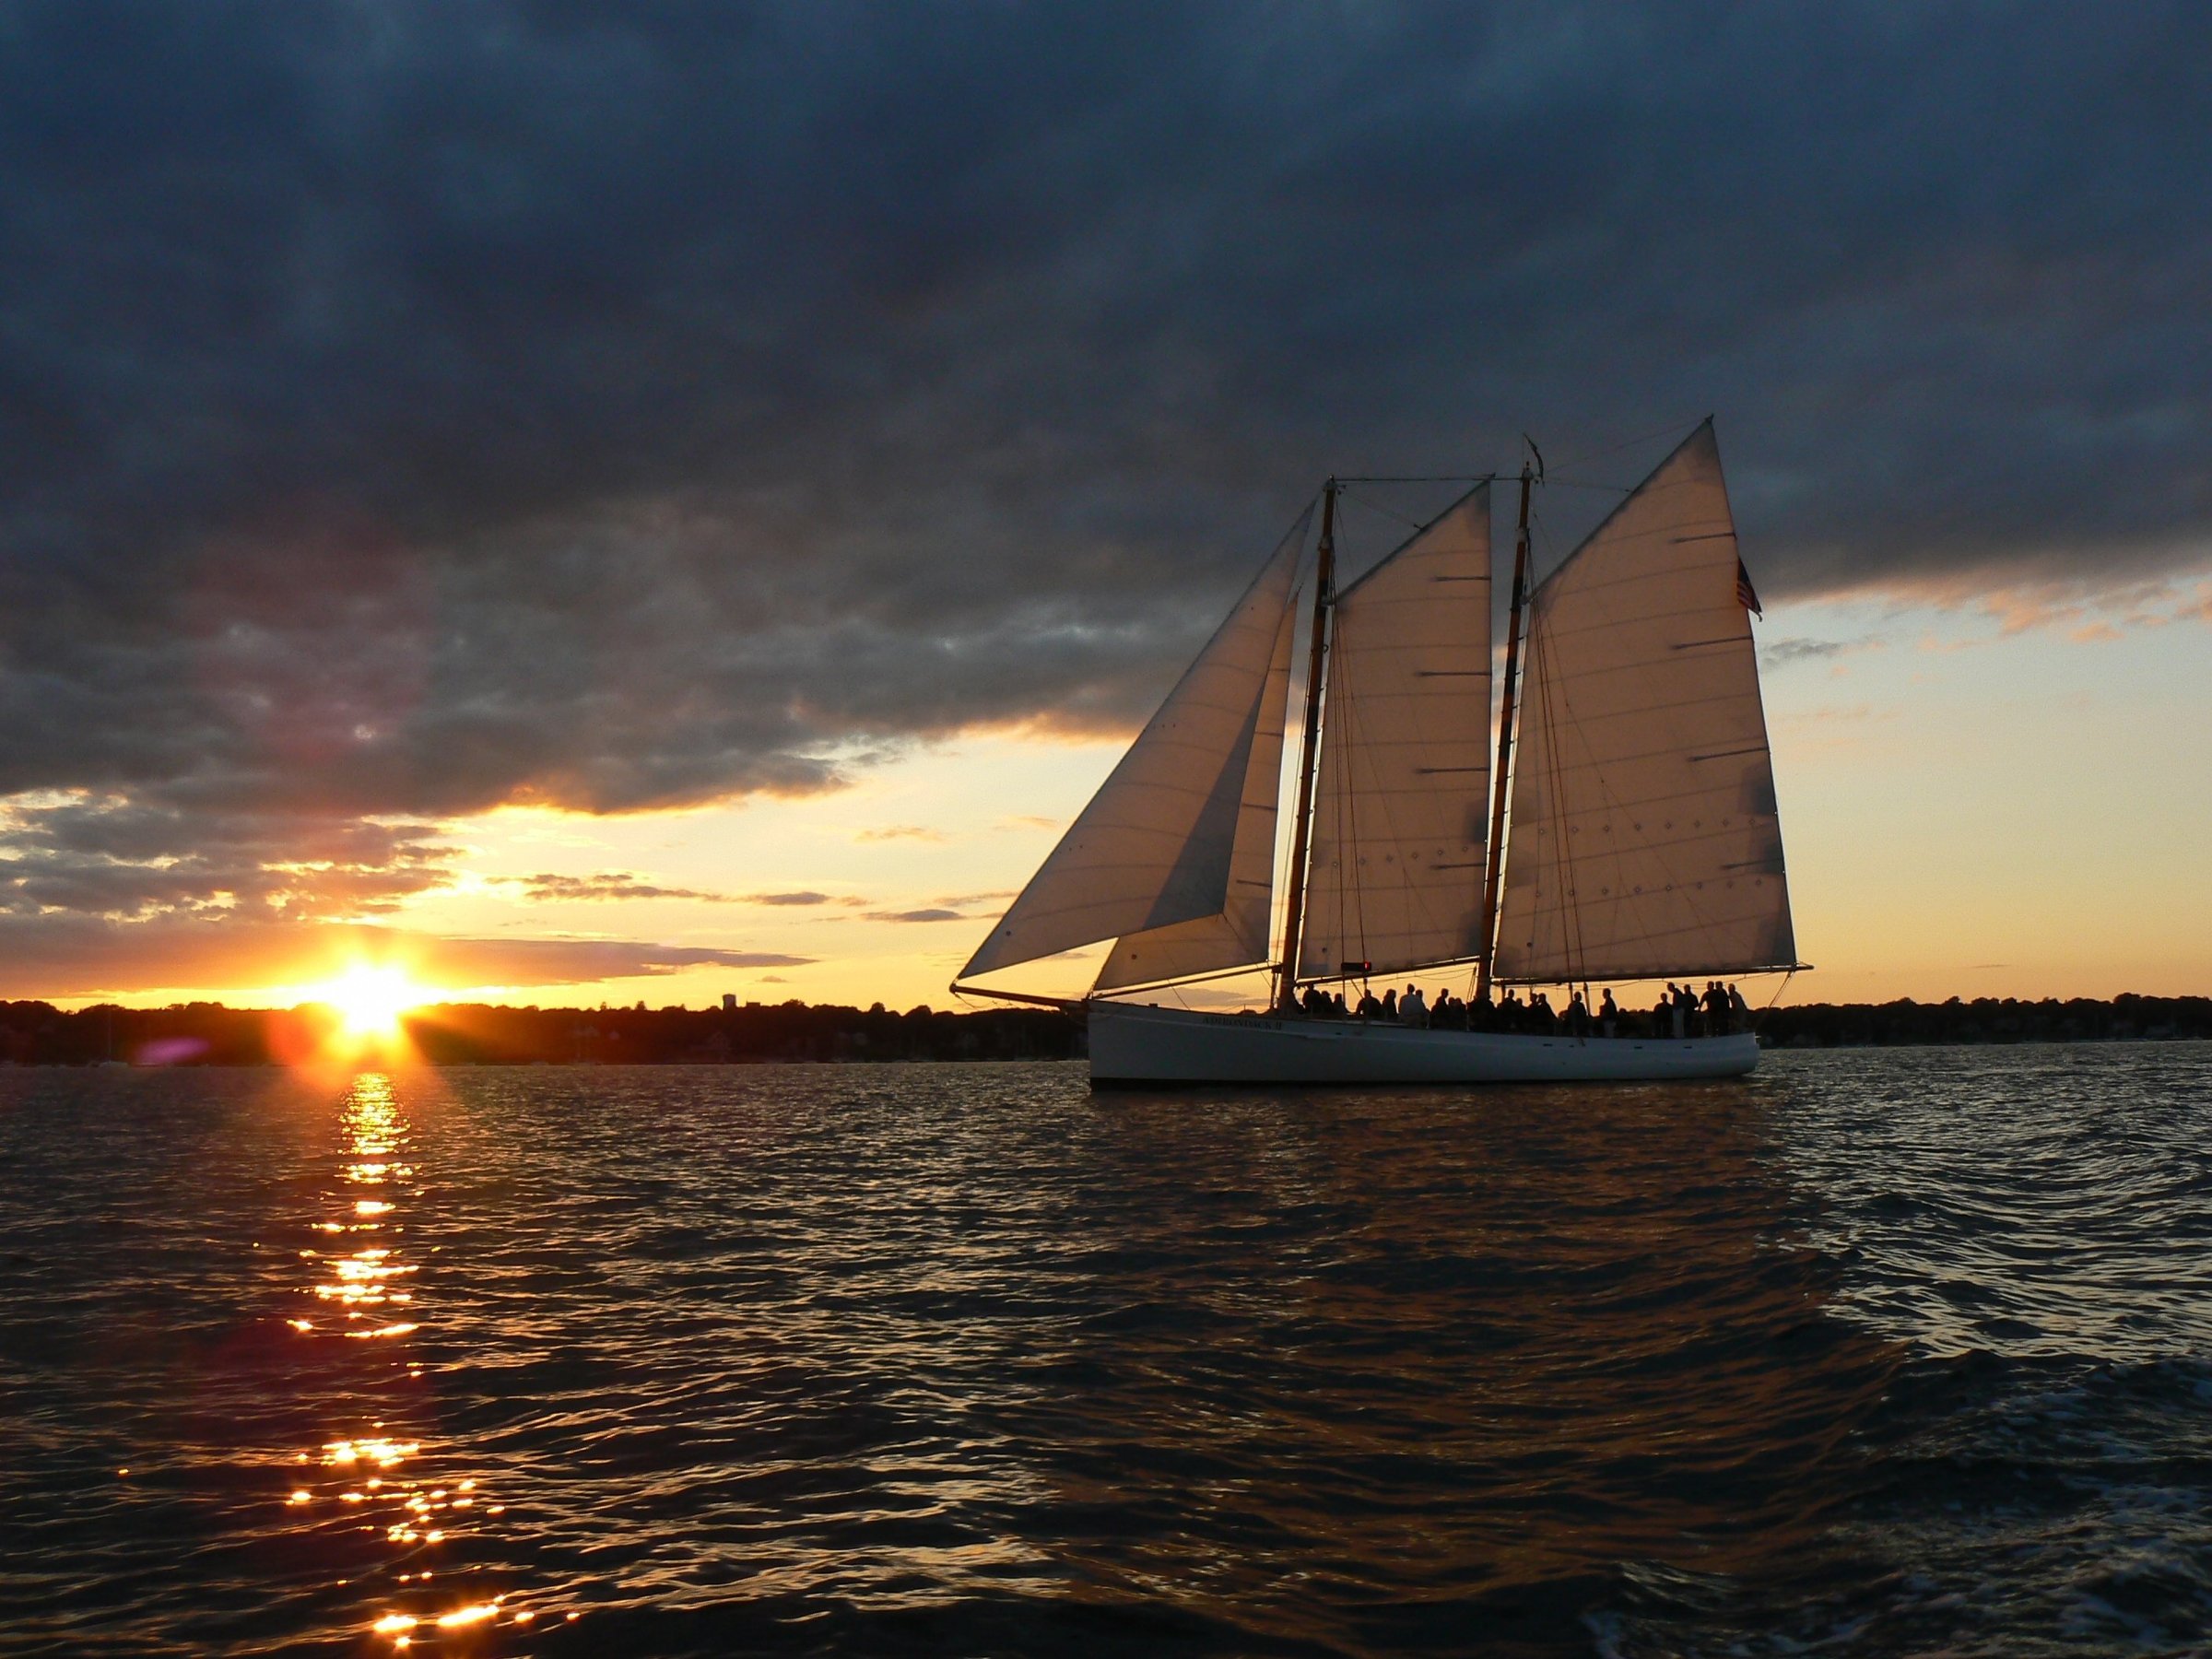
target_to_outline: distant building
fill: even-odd
[[[721,999],[723,1010],[726,1013],[736,1011],[737,1000],[735,994],[724,993]]]

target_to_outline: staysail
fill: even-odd
[[[1101,992],[1264,963],[1270,955],[1278,799],[1281,786],[1282,751],[1296,608],[1295,598],[1284,611],[1253,738],[1230,861],[1229,884],[1222,912],[1121,936],[1103,966],[1093,989]]]
[[[1226,913],[1255,749],[1261,741],[1270,686],[1277,688],[1276,742],[1279,748],[1281,686],[1273,676],[1311,512],[1308,508],[1135,743],[961,972],[962,980],[1088,944]]]
[[[1363,961],[1379,973],[1469,957],[1478,953],[1491,684],[1489,491],[1487,483],[1477,488],[1338,596],[1335,606],[1299,974],[1324,978]]]
[[[1534,594],[1494,978],[1534,983],[1744,972],[1794,966],[1795,952],[1770,753],[1735,531],[1711,422],[1683,442]]]

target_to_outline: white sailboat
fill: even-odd
[[[1504,684],[1492,747],[1490,501],[1486,479],[1341,592],[1334,587],[1337,478],[1322,490],[1303,718],[1278,934],[1274,924],[1281,773],[1300,569],[1313,509],[1301,516],[1116,768],[961,971],[955,991],[1077,1007],[1088,1016],[1093,1084],[1460,1082],[1710,1077],[1750,1071],[1759,1052],[1750,1032],[1620,1034],[1443,1030],[1300,1013],[1300,987],[1471,969],[1478,1007],[1494,986],[1571,986],[1795,971],[1796,953],[1750,619],[1752,606],[1711,420],[1691,434],[1532,593],[1528,581],[1531,469],[1523,468]],[[974,984],[976,978],[1111,939],[1112,946],[1088,995],[1061,999]],[[1138,1000],[1192,983],[1272,968],[1272,994],[1264,1011],[1207,1013]]]

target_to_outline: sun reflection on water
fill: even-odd
[[[282,1505],[310,1526],[327,1530],[333,1524],[379,1535],[392,1553],[378,1575],[394,1587],[376,1598],[386,1606],[367,1621],[367,1630],[396,1650],[501,1626],[525,1629],[546,1610],[512,1604],[515,1593],[479,1583],[437,1583],[441,1547],[464,1535],[478,1516],[498,1516],[506,1506],[484,1501],[477,1478],[441,1479],[422,1438],[403,1435],[380,1418],[293,1456]],[[332,1244],[298,1252],[318,1277],[302,1288],[316,1305],[312,1315],[288,1319],[289,1328],[310,1341],[333,1335],[383,1347],[391,1371],[409,1383],[422,1378],[422,1362],[404,1340],[419,1330],[412,1283],[422,1264],[407,1257],[403,1200],[422,1195],[406,1149],[413,1134],[388,1075],[368,1071],[352,1077],[339,1120],[347,1142],[338,1191],[328,1194],[343,1215],[312,1224]]]

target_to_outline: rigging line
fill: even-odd
[[[1641,443],[1679,433],[1685,436],[1703,423],[1703,419],[1686,425],[1672,423],[1665,427],[1635,435],[1605,448],[1582,453],[1571,460],[1559,464],[1563,468],[1577,466],[1585,462],[1603,458]]]
[[[1757,1034],[1760,1026],[1771,1013],[1794,976],[1797,969],[1794,967],[1787,971],[1764,1007],[1752,1018],[1752,1033]]]
[[[1203,972],[1171,975],[1162,979],[1135,982],[1112,987],[1105,992],[1094,992],[1089,1000],[1109,1002],[1135,996],[1139,994],[1193,984],[1245,977],[1268,971],[1270,964],[1261,961],[1241,964]]]
[[[1418,532],[1427,527],[1421,522],[1354,494],[1347,489],[1339,488],[1339,500],[1348,500],[1380,515],[1389,518]]]

